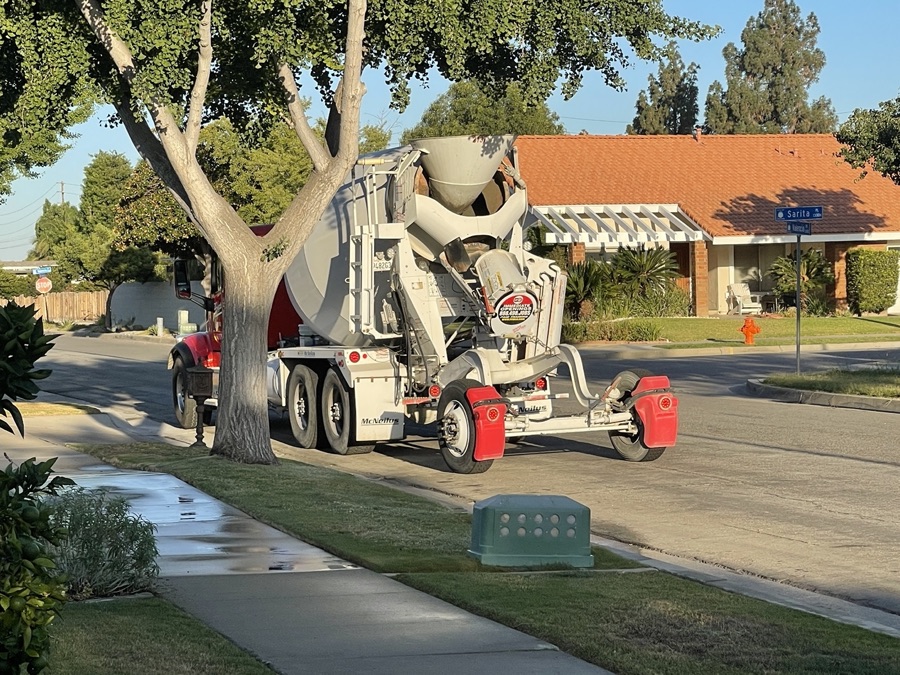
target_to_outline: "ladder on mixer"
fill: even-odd
[[[375,306],[375,272],[388,269],[392,263],[388,258],[376,258],[376,241],[382,239],[396,240],[405,235],[405,218],[410,202],[414,197],[415,163],[421,153],[417,151],[410,151],[394,168],[386,170],[379,169],[386,161],[380,158],[362,158],[356,166],[362,175],[355,175],[353,180],[354,202],[352,213],[349,253],[350,332],[369,335],[377,339],[402,337],[399,333],[384,333],[378,330],[376,322],[377,310]],[[388,182],[393,182],[392,219],[387,216],[385,198],[379,199],[379,185],[384,193]],[[359,199],[365,199],[365,220],[359,217],[360,210],[357,206]]]

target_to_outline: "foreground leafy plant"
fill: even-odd
[[[0,307],[0,342],[3,346],[3,359],[0,359],[0,416],[5,417],[9,413],[19,433],[24,435],[24,423],[14,401],[21,399],[30,400],[35,398],[39,390],[35,382],[50,375],[50,370],[34,370],[34,363],[54,346],[50,343],[54,337],[44,335],[42,320],[35,318],[35,305],[21,306],[11,302],[4,307]],[[4,419],[0,419],[0,428],[11,433],[13,428]]]
[[[65,579],[56,570],[56,566],[47,548],[58,543],[65,532],[59,525],[51,522],[51,507],[41,501],[41,496],[54,495],[64,486],[74,484],[70,479],[58,476],[50,478],[55,458],[36,464],[34,457],[17,466],[11,462],[0,475],[0,673],[18,673],[21,665],[27,664],[28,673],[38,673],[46,666],[49,647],[48,627],[65,601]]]

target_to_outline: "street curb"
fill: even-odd
[[[857,395],[836,394],[827,392],[803,390],[782,387],[766,384],[758,379],[749,379],[746,383],[748,392],[756,396],[765,397],[786,402],[884,412],[900,413],[900,399],[861,396]]]
[[[176,344],[175,337],[168,335],[162,336],[158,336],[141,333],[125,332],[107,333],[100,334],[100,339],[120,339],[136,341],[151,342],[161,344]]]

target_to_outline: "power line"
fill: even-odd
[[[18,212],[26,209],[30,207],[36,203],[42,201],[50,192],[55,190],[55,186],[54,186],[43,193],[40,197],[28,204],[18,209],[8,212],[0,212],[0,217],[4,217],[10,215],[12,215]]]
[[[26,214],[19,217],[9,221],[0,222],[0,227],[16,224],[17,223],[30,218],[43,210],[43,205]]]
[[[0,243],[7,243],[7,239],[8,235],[13,235],[34,227],[34,224],[29,224],[11,232],[3,233],[4,238],[0,239]]]

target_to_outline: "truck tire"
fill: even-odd
[[[371,444],[359,445],[354,442],[353,426],[355,422],[355,415],[351,405],[351,394],[339,372],[331,367],[327,372],[322,383],[320,398],[320,408],[323,433],[331,450],[337,454],[344,455],[366,454],[372,451],[375,446]]]
[[[639,418],[633,408],[632,413],[638,429],[637,434],[631,435],[613,431],[608,432],[613,447],[620,456],[627,461],[640,462],[657,460],[667,448],[650,448],[643,444],[643,427]],[[641,378],[652,375],[649,371],[642,369],[634,369],[619,373],[616,377],[620,380],[618,387],[623,394],[623,398],[629,398]]]
[[[468,379],[453,381],[443,390],[438,405],[439,443],[442,456],[445,462],[452,471],[463,474],[483,473],[491,467],[493,460],[479,461],[474,460],[475,437],[476,433],[472,410],[465,394],[469,388],[483,386],[480,382]]]
[[[172,370],[172,386],[174,414],[179,426],[185,429],[195,429],[197,425],[197,408],[196,401],[187,394],[187,369],[182,358],[175,358]]]
[[[318,376],[311,368],[298,363],[293,368],[287,381],[287,410],[293,435],[300,446],[306,449],[313,449],[318,447],[321,423],[317,394],[319,385]]]

